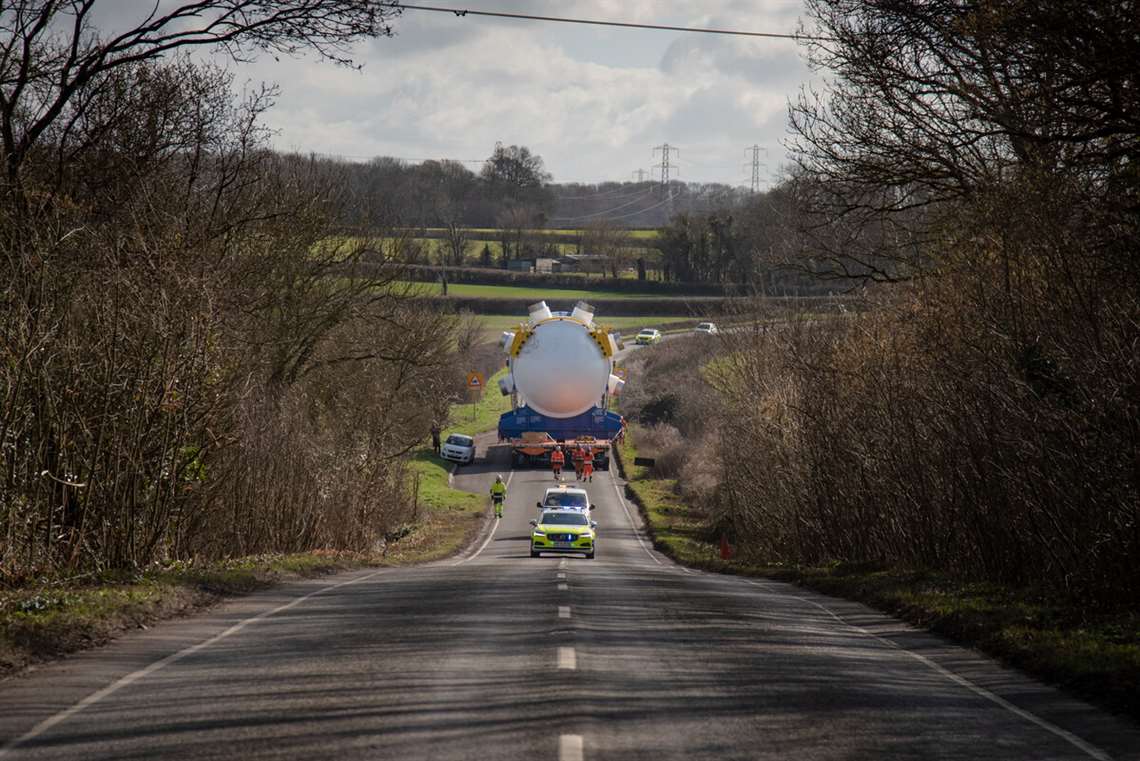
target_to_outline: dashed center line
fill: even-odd
[[[576,650],[572,647],[558,647],[558,665],[559,669],[576,670]]]
[[[559,743],[559,761],[582,761],[583,757],[583,738],[579,735],[561,735]]]
[[[570,606],[558,606],[558,614],[560,619],[568,619],[571,617]]]
[[[564,583],[558,583],[557,587],[559,591],[567,591],[568,589],[568,584]]]
[[[558,573],[557,574],[557,579],[562,580],[566,579],[566,575],[564,572],[560,572]]]

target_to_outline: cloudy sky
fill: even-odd
[[[410,159],[445,158],[476,161],[488,157],[496,142],[525,145],[543,157],[556,182],[627,181],[661,160],[651,149],[666,142],[681,149],[673,159],[683,180],[748,185],[751,175],[745,148],[756,143],[766,149],[764,179],[785,163],[786,104],[811,76],[794,41],[522,21],[409,10],[394,21],[395,36],[360,43],[353,54],[363,67],[359,72],[308,59],[275,61],[269,58],[239,68],[239,81],[274,82],[281,88],[277,104],[267,117],[280,149],[331,154],[357,159],[386,155]],[[803,9],[801,0],[425,0],[422,4],[567,17],[770,32],[794,32]]]

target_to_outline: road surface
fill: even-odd
[[[857,604],[835,600],[776,583],[692,572],[677,567],[648,548],[612,474],[599,472],[590,488],[600,528],[598,559],[528,557],[528,520],[551,477],[542,471],[512,473],[505,518],[464,557],[417,568],[370,570],[293,584],[225,604],[204,616],[164,624],[0,685],[0,759],[431,759],[623,759],[1134,759],[1140,757],[1138,728]],[[483,491],[505,454],[499,460],[462,469],[456,484]]]

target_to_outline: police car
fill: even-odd
[[[596,532],[597,524],[589,519],[586,511],[570,509],[543,510],[539,519],[530,521],[532,528],[530,557],[535,558],[543,553],[573,554],[584,554],[587,559],[594,559],[596,550]]]
[[[545,492],[543,499],[535,505],[541,510],[561,510],[585,512],[594,508],[589,503],[588,495],[585,489],[570,486],[565,484],[549,488]]]

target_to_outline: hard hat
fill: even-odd
[[[496,475],[496,480],[497,482],[501,482],[502,480],[502,476],[500,475]]]

